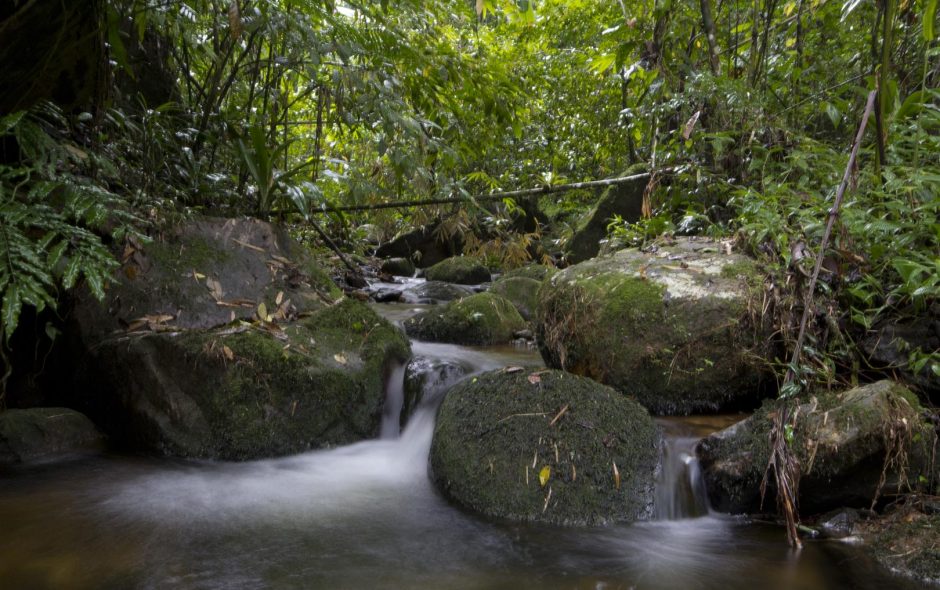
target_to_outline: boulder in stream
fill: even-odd
[[[755,406],[761,390],[762,359],[766,357],[770,332],[755,315],[753,300],[759,296],[762,278],[753,261],[743,255],[728,253],[726,244],[706,239],[683,238],[650,252],[630,249],[590,260],[561,271],[541,284],[535,326],[540,350],[547,365],[592,378],[634,397],[653,413],[669,415],[710,412],[732,407]]]
[[[484,292],[465,297],[459,300],[451,302],[440,308],[431,309],[418,314],[404,322],[404,328],[408,335],[424,341],[471,345],[488,345],[509,343],[515,333],[525,328],[525,321],[510,301],[492,293]]]
[[[380,268],[381,272],[397,276],[413,277],[416,271],[416,268],[413,262],[407,258],[398,257],[396,258],[391,258],[383,261]]]
[[[837,393],[822,393],[798,406],[791,445],[799,460],[801,468],[799,507],[802,513],[812,514],[843,507],[869,508],[876,494],[887,459],[894,459],[885,472],[886,477],[885,492],[896,491],[900,483],[916,484],[920,475],[930,479],[930,457],[936,436],[931,425],[923,419],[921,407],[915,395],[901,385],[886,380]],[[774,416],[784,402],[775,400],[767,403],[751,417],[702,440],[697,448],[712,505],[718,511],[736,513],[753,513],[761,510],[760,484],[768,462],[770,450],[769,436]],[[770,485],[764,504],[765,511],[772,509],[775,492]]]
[[[403,290],[399,300],[405,303],[420,304],[434,304],[452,301],[469,295],[473,292],[469,287],[437,281],[427,281],[415,286]]]
[[[86,416],[73,410],[65,408],[33,408],[29,409],[9,409],[0,413],[0,464],[37,461],[65,455],[97,450],[103,446],[105,437]]]
[[[531,320],[534,316],[537,303],[537,293],[541,283],[537,280],[520,276],[502,278],[493,283],[489,290],[490,292],[501,296],[510,301],[525,320]]]
[[[645,410],[609,387],[562,371],[544,370],[533,372],[517,367],[495,371],[462,381],[448,392],[442,404],[432,442],[430,460],[433,481],[445,496],[461,506],[485,515],[515,521],[533,521],[567,525],[598,525],[649,519],[653,513],[654,479],[660,456],[661,433]]]
[[[491,273],[482,263],[473,258],[462,256],[455,256],[442,261],[427,269],[425,275],[429,281],[440,281],[448,283],[467,285],[475,285],[491,281]]]
[[[394,365],[406,362],[411,352],[405,336],[364,304],[343,298],[321,269],[285,232],[267,223],[246,219],[231,220],[200,218],[172,228],[151,243],[126,245],[123,264],[103,303],[84,296],[76,303],[69,330],[80,369],[76,377],[80,405],[115,441],[128,447],[177,456],[249,460],[358,441],[378,434],[385,394],[385,379]]]

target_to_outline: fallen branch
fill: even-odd
[[[393,208],[402,208],[457,203],[469,201],[495,201],[510,198],[548,194],[572,190],[604,187],[626,183],[650,177],[650,172],[623,177],[557,185],[546,185],[535,188],[472,196],[449,197],[445,198],[379,203],[367,205],[357,205],[334,207],[325,206],[314,211],[322,213],[341,212],[366,211]],[[672,169],[658,170],[656,174],[672,173]]]

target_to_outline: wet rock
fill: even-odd
[[[432,224],[419,228],[397,237],[391,241],[381,245],[376,249],[375,256],[379,258],[404,258],[417,261],[418,266],[423,268],[431,266],[447,258],[458,255],[463,251],[463,241],[457,236],[442,239],[437,230],[439,224]]]
[[[884,322],[875,328],[871,334],[861,341],[861,347],[867,356],[868,364],[876,370],[891,374],[898,374],[902,379],[928,396],[936,403],[940,403],[940,376],[928,362],[915,374],[909,364],[912,351],[919,350],[923,353],[940,350],[940,304],[935,304],[932,309],[925,311],[921,317],[905,320],[896,320]]]
[[[857,531],[857,526],[861,519],[859,511],[851,508],[841,508],[827,513],[821,516],[817,519],[816,526],[824,537],[839,539],[849,537],[855,535]]]
[[[518,331],[513,334],[514,338],[522,339],[527,340],[532,340],[534,337],[532,331],[528,329],[524,329]]]
[[[578,227],[569,243],[566,255],[567,260],[573,264],[580,263],[597,255],[600,248],[600,241],[606,238],[608,225],[615,215],[620,215],[625,221],[634,222],[641,217],[643,194],[649,179],[643,178],[631,182],[612,186],[606,189],[595,207],[588,215],[587,219]]]
[[[940,546],[937,542],[940,525],[940,515],[923,512],[910,502],[892,511],[880,518],[864,522],[860,526],[865,546],[881,565],[895,573],[925,583],[935,585],[940,584]]]
[[[524,319],[529,320],[533,318],[537,304],[537,295],[541,282],[533,279],[522,277],[509,277],[500,279],[492,284],[489,291],[508,299],[516,308]]]
[[[401,276],[412,277],[415,273],[416,269],[414,263],[410,260],[406,258],[392,258],[382,262],[381,267],[381,271],[395,276]]]
[[[424,341],[471,345],[505,344],[509,342],[515,332],[525,327],[525,322],[509,301],[491,293],[478,293],[452,302],[440,309],[427,310],[405,321],[404,328],[408,335]]]
[[[463,381],[448,392],[439,412],[430,454],[432,480],[449,500],[483,515],[517,521],[534,521],[568,525],[595,525],[649,519],[653,513],[654,474],[658,466],[660,434],[645,409],[611,389],[590,380],[559,371],[544,370],[535,373],[502,370]]]
[[[442,399],[445,392],[460,379],[471,372],[474,368],[468,363],[464,363],[454,360],[419,356],[411,359],[406,368],[404,380],[404,399],[401,414],[401,422],[403,426],[421,403],[437,403]]]
[[[650,254],[632,248],[570,267],[543,282],[539,292],[535,331],[546,365],[593,378],[633,397],[655,414],[687,414],[755,405],[761,390],[761,358],[766,358],[771,329],[753,325],[749,311],[749,300],[758,295],[762,279],[753,261],[741,255],[725,253],[723,243],[701,239],[681,239]]]
[[[404,335],[362,303],[345,298],[312,259],[281,228],[249,219],[228,220],[199,218],[166,230],[161,238],[147,244],[131,244],[122,254],[125,261],[103,304],[85,296],[79,299],[67,330],[80,368],[75,378],[78,404],[121,446],[175,456],[235,459],[269,457],[370,438],[377,433],[384,401],[385,378],[392,365],[406,361],[411,351]],[[359,290],[350,296],[368,299],[368,294]]]
[[[175,456],[244,460],[295,453],[321,447],[345,444],[377,436],[384,402],[385,378],[393,364],[406,361],[410,348],[402,333],[363,304],[346,299],[339,304],[313,312],[309,317],[282,327],[268,326],[224,327],[168,333],[133,335],[104,341],[88,352],[88,368],[80,377],[83,382],[97,384],[98,394],[87,401],[90,412],[115,439],[129,447]]]
[[[47,460],[58,456],[98,450],[104,446],[105,437],[86,416],[73,410],[65,408],[34,408],[30,409],[11,409],[0,413],[0,464]]]
[[[799,406],[791,446],[800,461],[801,473],[799,508],[803,514],[814,514],[841,507],[866,508],[870,506],[878,488],[888,448],[897,449],[896,442],[902,441],[908,482],[916,486],[918,474],[929,473],[930,450],[936,439],[932,426],[923,421],[917,398],[905,387],[889,381],[882,381],[839,393],[824,393]],[[769,435],[775,413],[781,410],[782,401],[768,402],[749,418],[702,440],[697,449],[713,507],[721,512],[752,513],[760,510],[760,484],[769,459]],[[897,490],[901,474],[894,465],[887,470],[885,491]],[[764,508],[770,511],[775,492],[769,488]]]
[[[402,290],[391,288],[383,288],[376,291],[372,292],[371,297],[374,301],[381,303],[397,302],[402,298]]]
[[[446,259],[425,270],[425,275],[429,281],[440,281],[450,283],[466,285],[477,285],[491,280],[491,275],[488,269],[476,259],[460,256]]]
[[[407,289],[403,291],[400,299],[402,302],[414,304],[434,304],[452,301],[467,296],[473,292],[470,288],[458,285],[436,281],[428,281],[419,285]]]

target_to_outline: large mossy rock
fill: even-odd
[[[801,472],[799,509],[806,514],[818,513],[844,506],[868,508],[875,496],[885,463],[887,450],[903,450],[907,478],[914,484],[920,475],[930,479],[929,467],[932,447],[936,439],[932,426],[924,421],[916,396],[903,386],[890,381],[880,381],[840,393],[824,393],[799,406],[790,445],[800,462]],[[702,440],[697,449],[712,504],[719,512],[752,513],[760,510],[760,484],[769,460],[771,431],[774,414],[781,410],[783,401],[766,402],[752,417]],[[896,491],[899,474],[896,463],[887,470],[885,492]],[[772,510],[775,492],[771,489],[764,504],[764,510]]]
[[[108,291],[105,301],[100,303],[89,296],[81,296],[72,314],[73,329],[78,329],[83,340],[90,343],[136,326],[138,320],[166,328],[191,329],[211,328],[238,319],[253,319],[261,302],[274,315],[282,305],[285,317],[316,310],[337,300],[342,294],[325,273],[283,229],[268,223],[251,219],[198,218],[164,230],[150,242],[128,244],[119,255],[123,263]]]
[[[660,434],[647,412],[639,405],[607,387],[590,380],[559,371],[500,370],[463,381],[448,392],[440,409],[430,452],[432,479],[444,495],[455,503],[484,515],[516,521],[535,521],[568,525],[593,525],[649,519],[653,513],[654,476],[659,462]]]
[[[169,333],[132,335],[106,340],[90,351],[88,365],[94,369],[82,375],[84,381],[98,385],[94,398],[88,400],[90,411],[110,434],[127,446],[175,456],[233,459],[238,460],[291,454],[316,448],[350,443],[378,435],[383,407],[385,380],[393,364],[407,361],[410,346],[402,333],[363,304],[348,299],[312,313],[309,317],[282,326],[237,326]]]
[[[529,320],[534,317],[538,299],[537,295],[541,282],[534,279],[523,277],[509,277],[500,279],[492,284],[489,292],[499,295],[510,301],[525,320]]]
[[[714,411],[724,408],[756,404],[761,384],[761,360],[765,356],[770,332],[752,323],[748,305],[761,280],[753,261],[741,255],[724,253],[721,243],[707,240],[683,239],[649,254],[632,248],[572,266],[541,284],[535,328],[540,350],[547,365],[590,377],[637,398],[651,413],[672,415]]]
[[[449,257],[459,255],[463,249],[463,240],[457,235],[443,238],[438,230],[439,224],[435,223],[415,229],[379,246],[374,253],[377,258],[393,258],[398,257],[414,260],[417,266],[424,268],[431,266]]]
[[[166,230],[151,242],[127,244],[122,253],[123,264],[103,303],[84,296],[78,299],[67,330],[77,360],[76,391],[80,406],[121,445],[176,456],[239,459],[274,456],[360,440],[378,433],[385,393],[385,378],[395,364],[407,361],[411,351],[403,334],[365,305],[344,299],[322,270],[283,230],[258,220],[198,218]]]
[[[504,279],[522,277],[532,279],[540,282],[558,272],[558,269],[550,266],[539,264],[528,264],[528,265],[516,268],[506,272],[499,278]]]
[[[442,261],[427,269],[425,276],[430,281],[440,281],[450,283],[466,285],[475,285],[491,281],[491,272],[480,262],[472,257],[456,256]]]
[[[572,264],[580,263],[597,255],[600,249],[600,242],[607,237],[609,224],[616,214],[628,222],[635,222],[641,217],[643,194],[649,179],[644,177],[632,181],[608,187],[604,192],[596,205],[576,230],[567,247],[566,258]]]
[[[512,303],[500,296],[486,292],[469,296],[449,303],[441,308],[427,310],[403,322],[405,330],[409,336],[426,341],[470,345],[488,345],[509,343],[515,332],[525,328],[525,322]]]
[[[397,276],[413,277],[416,271],[416,268],[413,262],[407,258],[391,258],[383,261],[380,268],[382,272]]]
[[[96,450],[104,445],[104,436],[87,417],[73,410],[65,408],[33,408],[31,409],[12,409],[0,412],[0,464],[26,462],[48,459],[52,457]]]

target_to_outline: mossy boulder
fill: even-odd
[[[474,258],[459,256],[446,259],[428,268],[425,275],[428,280],[467,285],[474,285],[490,281],[491,275],[488,269],[480,262]]]
[[[607,387],[590,380],[559,371],[546,370],[535,372],[505,369],[462,381],[448,392],[440,409],[430,452],[432,480],[449,500],[483,515],[515,521],[533,521],[567,525],[596,525],[649,519],[653,513],[654,475],[659,464],[660,433],[646,411],[639,405]]]
[[[499,278],[504,279],[518,277],[522,277],[532,279],[540,282],[558,272],[558,269],[554,267],[540,264],[528,264],[528,265],[516,268],[506,272]]]
[[[859,527],[867,549],[884,567],[898,574],[935,587],[940,583],[940,545],[937,541],[940,530],[940,514],[935,500],[926,502],[920,510],[916,507],[917,502],[906,502],[882,517],[862,522]]]
[[[0,413],[0,464],[26,462],[49,459],[58,456],[97,450],[104,446],[105,437],[86,416],[73,410],[65,408],[33,408],[31,409],[10,409]]]
[[[280,320],[324,307],[343,295],[326,274],[281,227],[253,219],[196,218],[165,229],[148,243],[130,242],[117,253],[122,263],[102,303],[87,294],[80,294],[72,315],[71,330],[88,344],[129,329],[157,324],[163,329],[206,329],[238,319],[253,319],[261,302],[274,316],[283,307]]]
[[[742,255],[726,253],[723,243],[701,239],[680,239],[651,253],[631,249],[569,267],[543,282],[539,292],[535,329],[540,350],[547,365],[592,378],[632,396],[654,413],[670,415],[712,411],[755,404],[761,390],[763,358],[767,357],[770,329],[752,320],[752,301],[759,293],[761,278],[754,262]]]
[[[92,350],[82,380],[97,387],[95,396],[86,400],[91,414],[120,442],[129,447],[175,456],[241,460],[290,454],[326,446],[346,444],[378,435],[385,395],[385,379],[394,364],[408,361],[410,346],[402,333],[364,304],[346,299],[312,313],[309,317],[279,327],[272,324],[231,326],[171,333],[134,334],[102,342]]]
[[[525,329],[525,321],[510,301],[495,294],[486,292],[469,296],[449,303],[441,308],[428,310],[404,321],[404,328],[408,335],[420,340],[470,345],[487,345],[508,343],[516,331]]]
[[[597,255],[600,250],[600,242],[607,237],[609,224],[616,214],[628,222],[636,222],[641,217],[643,196],[648,182],[648,177],[642,177],[632,181],[611,186],[605,189],[594,208],[590,211],[579,225],[567,246],[566,257],[571,264],[580,263]]]
[[[936,438],[932,428],[922,417],[922,410],[915,395],[901,385],[890,381],[881,381],[839,393],[823,393],[799,405],[790,446],[799,460],[801,469],[799,509],[806,514],[819,513],[839,507],[869,507],[876,494],[888,451],[903,450],[907,481],[915,485],[920,475],[930,480],[930,453]],[[776,400],[766,403],[751,417],[702,440],[697,449],[713,508],[724,512],[751,513],[760,511],[760,486],[770,455],[769,435],[774,417],[786,403]],[[901,474],[894,464],[886,472],[885,492],[896,491]],[[775,491],[770,489],[764,505],[765,510],[771,508]]]
[[[402,291],[400,298],[401,302],[419,304],[434,304],[452,301],[468,296],[473,292],[469,287],[437,281],[428,281]]]
[[[408,258],[391,258],[383,261],[380,268],[382,272],[397,276],[402,276],[411,277],[416,273],[416,268],[413,262]]]
[[[509,277],[500,279],[492,284],[489,292],[499,295],[510,301],[525,320],[533,319],[537,303],[537,295],[541,282],[537,280],[523,277]]]

